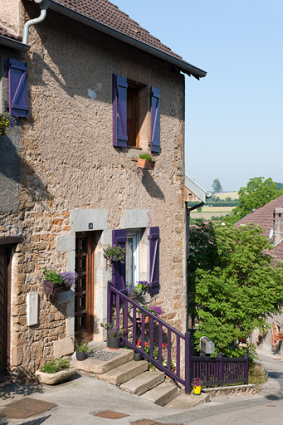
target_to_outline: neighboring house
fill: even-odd
[[[152,286],[152,304],[160,305],[164,312],[163,318],[180,331],[185,331],[186,302],[186,219],[184,185],[184,106],[185,98],[184,73],[200,78],[207,74],[183,60],[107,0],[22,0],[0,0],[0,21],[3,25],[0,34],[1,77],[0,96],[0,113],[9,109],[11,115],[19,117],[16,127],[11,129],[7,136],[0,136],[1,149],[0,170],[0,254],[1,274],[0,291],[2,307],[0,353],[0,373],[32,373],[45,361],[73,352],[73,336],[97,342],[103,341],[106,336],[99,324],[107,317],[107,281],[112,279],[103,256],[103,249],[108,245],[119,244],[127,249],[124,267],[113,271],[113,284],[120,289],[135,285],[138,280],[148,280]],[[77,289],[51,297],[43,293],[43,271],[45,267],[62,271],[78,271]],[[153,171],[138,169],[136,159],[141,150],[155,155],[156,163]],[[13,34],[23,34],[23,44],[18,37]]]
[[[242,225],[248,225],[251,223],[259,225],[265,229],[264,235],[269,238],[274,247],[269,253],[274,258],[276,262],[283,262],[283,194],[265,205],[253,211],[235,224],[238,227]],[[267,334],[261,334],[256,330],[252,335],[252,342],[260,349],[271,351],[275,354],[281,352],[283,355],[282,343],[274,342],[274,338],[278,333],[283,331],[283,314],[279,315],[273,316],[267,320],[271,327]]]

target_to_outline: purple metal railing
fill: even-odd
[[[191,378],[199,377],[203,381],[203,385],[206,386],[237,384],[248,384],[248,356],[246,353],[243,358],[226,358],[219,352],[218,357],[212,358],[192,356],[191,359],[192,371]]]
[[[111,286],[110,281],[108,284],[108,295],[107,322],[112,323],[112,305],[114,304],[116,308],[116,326],[119,330],[123,321],[123,327],[128,329],[129,317],[129,305],[132,305],[132,318],[133,334],[132,338],[133,342],[129,341],[127,333],[122,338],[123,344],[137,352],[141,353],[144,358],[150,362],[156,367],[170,377],[185,386],[185,392],[189,394],[191,389],[190,368],[190,333],[183,334],[175,329],[158,317],[151,313],[139,304],[120,292],[120,291]],[[145,320],[145,316],[149,316],[149,354],[145,353],[145,333],[146,327]],[[176,341],[176,371],[171,371],[172,349],[172,343],[173,335]],[[157,340],[158,352],[158,359],[153,358],[154,342],[154,326],[158,328],[158,336]],[[141,311],[140,336],[140,345],[136,346],[138,326],[136,316],[137,310]],[[167,346],[167,366],[163,366],[163,337],[166,338]],[[183,357],[185,360],[185,372],[183,376],[180,365],[181,359],[181,352],[183,348]],[[123,317],[121,321],[120,315],[122,303],[123,303]],[[167,333],[164,337],[163,328],[167,329]]]
[[[108,282],[107,311],[107,322],[112,323],[112,306],[116,306],[116,327],[128,329],[129,319],[132,320],[132,341],[134,342],[129,341],[127,332],[122,338],[123,344],[135,351],[141,353],[143,357],[171,378],[184,385],[186,394],[189,394],[191,390],[191,380],[198,376],[203,382],[203,386],[209,386],[235,384],[248,384],[248,357],[245,353],[244,358],[224,358],[221,353],[216,357],[205,357],[191,356],[191,342],[190,333],[183,334],[172,327],[164,321],[150,312],[145,308],[125,295],[115,288],[111,286],[111,282]],[[146,330],[145,317],[149,315],[149,354],[145,352],[146,341],[145,340]],[[158,359],[153,357],[154,343],[154,326],[158,334],[157,342],[158,344]],[[175,371],[171,371],[172,349],[172,341],[175,337],[174,356],[176,360],[176,367]],[[163,338],[166,339],[167,345],[166,349],[167,353],[167,366],[163,366]],[[181,372],[181,352],[183,352],[183,356],[185,363],[185,371],[183,375]],[[136,317],[137,310],[141,311],[141,322],[138,323]],[[140,346],[136,345],[138,328],[140,331]],[[129,305],[132,305],[132,319],[129,315]],[[163,328],[167,329],[167,334],[164,336]],[[121,310],[123,316],[121,319]]]

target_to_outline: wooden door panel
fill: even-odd
[[[93,335],[93,289],[94,279],[93,275],[94,273],[93,266],[94,268],[93,256],[94,246],[93,235],[90,231],[85,233],[78,233],[76,237],[76,271],[78,276],[75,294],[75,335],[78,340],[83,338],[90,341]]]

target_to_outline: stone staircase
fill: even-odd
[[[179,392],[178,388],[174,382],[170,379],[165,378],[164,372],[154,372],[148,371],[148,362],[144,360],[138,361],[133,361],[134,351],[127,349],[121,349],[114,351],[107,348],[103,348],[98,350],[94,350],[94,354],[98,353],[101,359],[89,357],[83,361],[78,361],[73,357],[72,364],[77,370],[81,370],[98,379],[113,385],[117,385],[122,390],[142,397],[158,405],[163,406],[178,396]],[[113,352],[116,356],[108,360],[102,358],[106,356]]]

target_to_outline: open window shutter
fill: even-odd
[[[159,240],[160,242],[159,235],[159,227],[153,227],[149,229],[149,246],[150,268],[150,282],[151,286],[150,293],[155,293],[159,292]]]
[[[10,115],[14,116],[23,117],[27,118],[29,109],[28,107],[27,84],[27,64],[13,59],[9,59],[8,65],[9,73],[8,71],[9,93],[9,111]]]
[[[114,287],[120,291],[125,293],[126,292],[126,243],[127,239],[126,235],[126,231],[127,230],[124,229],[120,230],[113,230],[112,235],[112,245],[118,245],[123,248],[125,249],[125,252],[124,263],[118,262],[120,261],[114,262],[113,261],[112,276],[112,282]]]
[[[126,147],[128,139],[127,132],[127,89],[128,85],[127,82],[127,78],[119,75],[114,74],[113,77],[113,145],[120,147]]]
[[[160,94],[160,90],[154,87],[151,87],[151,152],[154,153],[159,153],[160,151],[160,100],[161,96]]]

